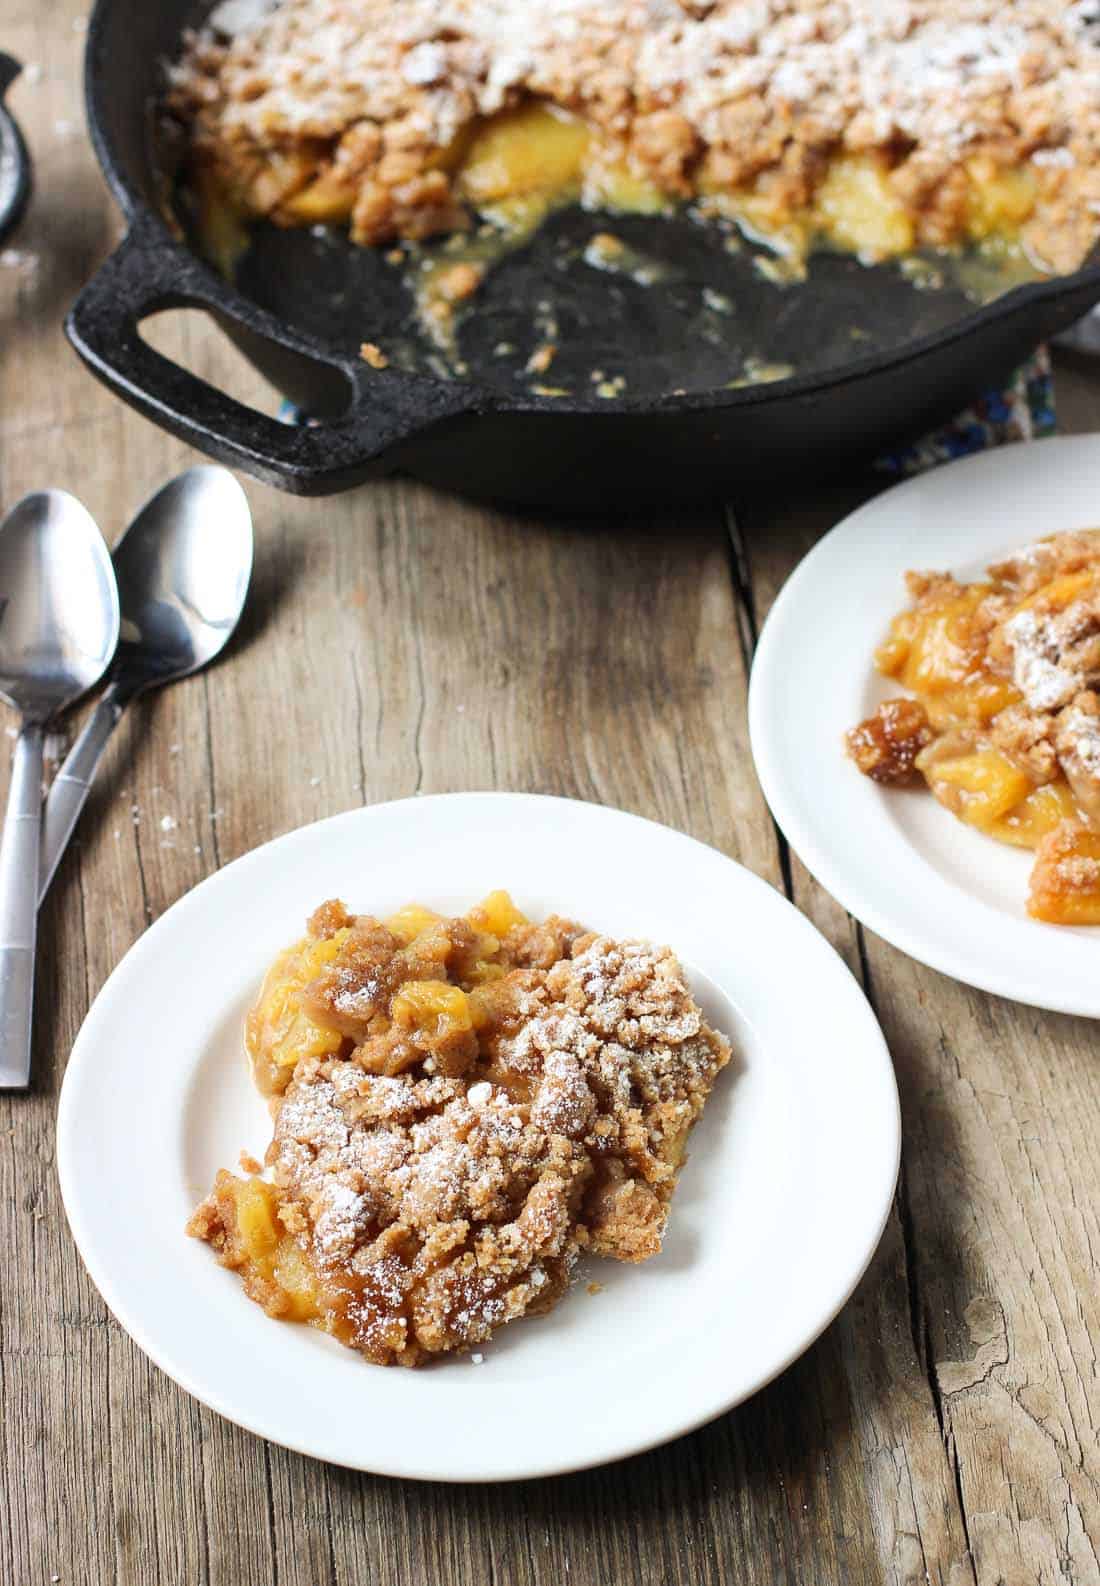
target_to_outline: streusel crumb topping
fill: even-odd
[[[276,1133],[266,1156],[271,1181],[244,1184],[223,1173],[190,1224],[243,1277],[250,1296],[279,1316],[302,1294],[301,1313],[378,1363],[415,1365],[432,1355],[477,1345],[509,1319],[548,1309],[561,1296],[580,1250],[636,1262],[659,1251],[686,1139],[731,1051],[726,1040],[706,1025],[669,948],[596,936],[557,916],[533,926],[512,910],[502,935],[487,934],[485,916],[446,921],[419,911],[414,938],[403,943],[400,915],[387,925],[328,903],[313,916],[307,940],[275,963],[249,1027],[253,1058],[272,1097]],[[327,1051],[300,1020],[341,1019],[345,1034]],[[408,1005],[418,1020],[401,1035],[400,1064],[394,1064],[395,1031]],[[440,1068],[459,1031],[467,1037],[462,1061]],[[297,1042],[285,1067],[287,1039]]]
[[[832,152],[889,150],[895,191],[924,216],[922,241],[948,237],[967,185],[962,163],[977,157],[997,171],[1029,165],[1039,200],[1026,237],[1035,255],[1056,271],[1075,267],[1100,231],[1100,87],[1095,0],[635,0],[284,0],[280,5],[231,0],[215,9],[205,29],[187,37],[183,58],[171,70],[172,105],[192,125],[199,148],[268,151],[314,142],[336,148],[337,168],[364,184],[352,230],[371,242],[400,233],[404,210],[433,211],[439,226],[457,224],[448,179],[438,157],[470,124],[534,96],[584,117],[661,190],[676,197],[696,189],[744,189],[765,171],[787,186],[791,204],[806,201]]]
[[[1063,925],[1100,925],[1100,530],[1079,530],[1036,541],[990,567],[986,578],[969,584],[943,573],[912,573],[906,578],[913,605],[896,616],[875,658],[880,673],[897,680],[917,697],[888,700],[847,735],[847,750],[863,773],[884,783],[923,779],[938,801],[965,823],[1005,843],[1037,852],[1027,907],[1035,918]]]

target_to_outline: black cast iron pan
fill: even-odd
[[[399,470],[450,489],[514,503],[588,509],[730,493],[742,486],[849,465],[945,420],[1100,300],[1100,262],[1063,279],[1020,287],[979,309],[958,289],[922,290],[895,266],[867,268],[850,259],[821,256],[802,285],[765,280],[747,247],[732,254],[722,231],[686,219],[605,219],[565,210],[493,270],[459,336],[464,378],[442,375],[437,352],[415,329],[406,282],[380,251],[354,248],[341,236],[261,227],[230,284],[173,235],[162,216],[167,183],[151,127],[164,61],[176,53],[181,29],[196,20],[194,0],[98,0],[90,23],[86,63],[88,114],[97,154],[128,224],[127,237],[81,294],[67,321],[68,337],[92,370],[140,411],[211,456],[297,494],[326,494]],[[159,309],[187,305],[206,308],[269,379],[315,419],[311,426],[289,426],[241,405],[154,351],[139,336],[140,320]],[[584,261],[585,242],[608,225],[657,269],[657,285],[605,274]],[[549,326],[562,349],[550,377],[568,396],[539,395],[522,366]],[[759,360],[796,371],[776,383],[731,387],[730,381]],[[363,340],[399,350],[401,366],[376,372],[357,356]],[[611,400],[597,395],[593,371],[624,384]]]

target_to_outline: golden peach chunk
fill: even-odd
[[[990,585],[975,585],[962,594],[916,615],[913,627],[911,647],[900,677],[905,686],[921,694],[940,693],[967,680],[984,655],[985,636],[975,629],[975,612],[988,593]]]
[[[349,220],[353,209],[357,191],[356,187],[347,183],[334,169],[330,168],[297,192],[281,202],[276,213],[280,221],[303,225],[326,224],[343,224]]]
[[[1086,594],[1097,583],[1098,575],[1095,569],[1064,573],[1044,584],[1020,603],[1019,611],[1035,609],[1051,613],[1063,611],[1080,597]]]
[[[236,1204],[237,1227],[249,1259],[258,1265],[270,1262],[279,1243],[280,1233],[276,1223],[276,1195],[271,1186],[256,1177],[234,1182],[233,1191]]]
[[[903,631],[900,618],[893,625],[889,637],[874,651],[874,663],[879,672],[887,676],[896,676],[900,674],[908,659],[912,643],[912,634]]]
[[[440,923],[441,915],[421,905],[413,903],[405,906],[384,921],[386,927],[398,940],[402,945],[408,945],[421,935]]]
[[[1032,873],[1027,909],[1034,918],[1050,923],[1070,925],[1100,925],[1100,833],[1077,822],[1064,822],[1040,843]]]
[[[406,1029],[421,1031],[428,1036],[441,1038],[453,1033],[472,1030],[473,1025],[468,998],[462,989],[440,981],[409,981],[399,988],[391,1004],[391,1015],[394,1023]]]
[[[463,196],[479,206],[544,192],[560,192],[580,183],[591,135],[583,122],[543,104],[532,103],[492,118],[475,134],[465,154],[458,177],[458,187]]]
[[[340,1033],[315,1021],[302,1009],[301,991],[336,957],[351,931],[347,927],[320,941],[307,937],[279,956],[265,978],[259,998],[246,1019],[246,1045],[257,1086],[266,1096],[284,1091],[298,1062],[307,1057],[334,1055],[344,1042]]]
[[[470,986],[474,988],[491,983],[504,977],[508,972],[503,964],[484,959],[477,959],[469,970],[466,978]]]
[[[475,928],[502,939],[513,926],[528,924],[526,916],[516,907],[509,893],[504,890],[495,890],[468,912],[467,918]]]
[[[247,200],[250,210],[257,215],[267,215],[284,203],[300,189],[304,188],[316,171],[316,160],[309,153],[292,150],[271,150],[266,153],[263,163],[255,173],[247,188]]]
[[[979,751],[954,759],[934,762],[925,773],[934,794],[965,822],[985,831],[1021,802],[1032,789],[1027,776],[997,751]]]
[[[319,1308],[312,1268],[297,1243],[288,1235],[280,1240],[272,1265],[272,1279],[285,1294],[288,1303],[287,1318],[296,1321],[306,1321],[318,1316]]]
[[[1031,215],[1036,204],[1036,183],[1033,171],[1027,166],[998,170],[991,160],[970,161],[966,170],[970,179],[966,223],[969,236],[977,242],[992,237],[1012,238]]]
[[[1061,780],[1036,788],[1004,816],[994,821],[988,829],[991,836],[1012,845],[1033,849],[1038,847],[1043,838],[1064,821],[1077,817],[1079,811],[1071,791],[1066,783]]]
[[[869,261],[891,258],[911,251],[915,241],[914,220],[890,183],[888,162],[881,154],[840,156],[832,161],[816,196],[816,209],[821,230],[835,244]]]
[[[1002,711],[1020,701],[1021,695],[1012,683],[1005,679],[987,674],[974,677],[966,682],[952,685],[927,698],[928,718],[938,729],[960,723],[985,726]]]

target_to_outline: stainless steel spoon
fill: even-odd
[[[30,194],[31,182],[31,160],[20,129],[4,103],[4,96],[22,69],[20,62],[0,51],[0,241],[12,230],[20,219]]]
[[[25,1088],[29,1082],[33,999],[44,726],[100,679],[112,657],[119,637],[119,600],[109,554],[95,522],[77,500],[62,491],[47,491],[24,496],[0,525],[0,694],[23,715],[15,750],[6,817],[0,847],[0,1087]]]
[[[87,797],[102,753],[126,706],[146,689],[179,680],[202,668],[218,655],[236,628],[247,594],[253,559],[252,519],[246,496],[233,475],[223,468],[203,465],[182,472],[148,500],[112,551],[122,615],[120,640],[107,688],[56,776],[46,799],[38,900],[46,893]]]

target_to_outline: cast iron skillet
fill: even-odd
[[[150,121],[164,60],[176,54],[181,29],[195,20],[195,0],[98,0],[90,22],[86,62],[88,115],[95,149],[128,225],[126,238],[80,295],[66,326],[79,355],[115,392],[157,422],[211,456],[297,494],[326,494],[399,469],[460,492],[523,504],[601,508],[728,492],[748,483],[819,471],[875,453],[948,417],[1012,370],[1040,342],[1068,326],[1100,299],[1100,263],[1053,282],[1022,287],[977,310],[957,290],[919,291],[894,267],[866,268],[851,260],[822,256],[804,285],[776,286],[753,268],[750,249],[732,256],[720,231],[684,220],[615,219],[614,232],[659,262],[667,279],[655,286],[597,272],[580,258],[586,240],[610,223],[567,210],[493,271],[463,332],[464,380],[441,377],[436,357],[414,332],[402,277],[378,250],[355,249],[341,237],[262,227],[231,285],[174,237],[160,215],[166,179],[154,156]],[[247,408],[156,353],[139,335],[140,320],[159,309],[187,305],[206,308],[274,384],[315,418],[311,426],[290,426]],[[548,378],[580,395],[535,395],[521,366],[551,325],[563,349]],[[773,384],[728,388],[749,354],[797,367],[795,377]],[[364,339],[400,349],[403,366],[375,372],[356,355]],[[588,377],[592,369],[626,378],[622,396],[602,401]]]

